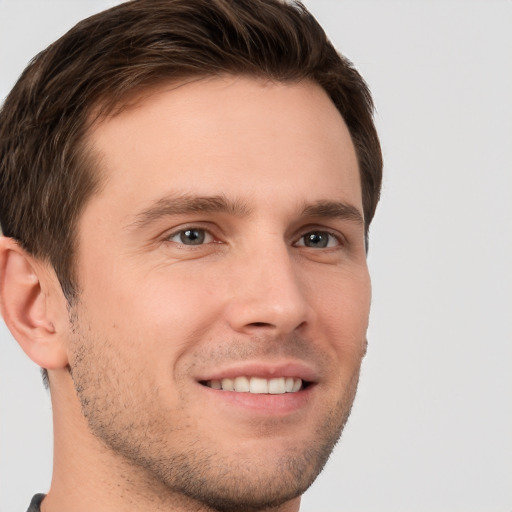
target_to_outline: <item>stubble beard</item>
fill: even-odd
[[[153,390],[149,389],[134,375],[127,377],[120,384],[112,370],[116,365],[112,357],[121,355],[110,351],[109,342],[87,339],[75,329],[74,356],[70,371],[83,414],[94,437],[126,467],[132,469],[140,478],[131,480],[131,484],[139,482],[138,494],[144,494],[147,498],[178,505],[178,500],[186,509],[223,512],[252,512],[275,509],[304,493],[322,470],[339,438],[349,415],[356,392],[359,374],[359,368],[336,404],[319,421],[308,445],[291,445],[284,455],[256,460],[250,459],[234,445],[232,453],[218,453],[215,443],[200,436],[184,436],[185,442],[171,445],[168,440],[174,433],[179,437],[188,426],[185,422],[172,425],[167,415],[161,413]]]

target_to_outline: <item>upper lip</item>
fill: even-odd
[[[227,378],[233,379],[240,376],[265,378],[268,379],[282,377],[288,377],[299,378],[309,383],[318,381],[318,374],[311,366],[304,362],[295,360],[293,361],[271,362],[264,362],[250,361],[242,363],[239,362],[231,364],[225,365],[222,368],[209,371],[201,375],[196,380],[201,381],[221,380]]]

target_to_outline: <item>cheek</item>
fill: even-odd
[[[219,316],[213,294],[212,288],[198,275],[186,275],[170,268],[163,268],[144,273],[133,269],[122,274],[104,275],[89,280],[81,298],[83,319],[96,334],[96,337],[105,339],[116,349],[125,363],[134,369],[138,368],[142,371],[149,366],[154,376],[162,376],[167,379],[182,355],[194,345],[205,333]],[[99,282],[101,286],[94,286]]]
[[[362,265],[355,268],[343,268],[324,275],[317,274],[308,284],[311,292],[318,304],[317,309],[321,309],[334,323],[343,322],[346,328],[356,328],[362,325],[367,325],[371,298],[371,283],[367,267]]]
[[[371,286],[368,273],[363,268],[360,272],[350,273],[340,272],[336,279],[333,277],[325,283],[324,293],[317,293],[317,303],[316,307],[319,325],[325,329],[327,339],[332,350],[337,353],[337,358],[340,364],[352,366],[359,363],[366,350],[366,334],[368,326],[371,296]]]

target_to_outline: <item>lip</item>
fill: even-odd
[[[299,378],[308,383],[316,383],[318,380],[318,373],[306,363],[298,361],[272,362],[264,362],[252,361],[244,363],[238,363],[226,366],[220,369],[213,370],[196,377],[197,382],[203,382],[211,380],[221,380],[225,378],[233,379],[240,376],[253,377],[258,377],[268,379],[279,377],[288,377]]]
[[[306,363],[300,361],[262,362],[253,361],[244,363],[237,363],[200,375],[196,380],[209,404],[213,404],[220,409],[229,410],[230,417],[237,416],[241,418],[249,416],[281,418],[306,411],[316,391],[318,380],[318,373]],[[257,377],[269,379],[279,377],[289,377],[300,378],[309,385],[305,388],[295,393],[287,393],[275,395],[269,394],[256,394],[248,392],[238,392],[213,389],[202,384],[207,381],[229,378],[233,379],[240,376]]]
[[[214,389],[199,384],[209,403],[214,403],[217,410],[229,409],[229,417],[232,419],[237,416],[242,417],[249,415],[256,415],[259,417],[282,417],[305,411],[315,392],[316,386],[311,384],[306,388],[293,393],[286,393],[277,395],[267,394],[256,394],[248,392],[239,392],[219,390]]]

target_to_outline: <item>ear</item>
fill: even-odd
[[[7,326],[26,354],[42,368],[51,369],[64,368],[67,364],[67,355],[63,341],[63,332],[55,326],[63,327],[63,313],[67,315],[64,306],[64,312],[60,311],[63,305],[61,298],[55,297],[60,291],[60,286],[54,273],[49,270],[48,265],[27,254],[16,241],[11,238],[0,236],[0,310]]]

